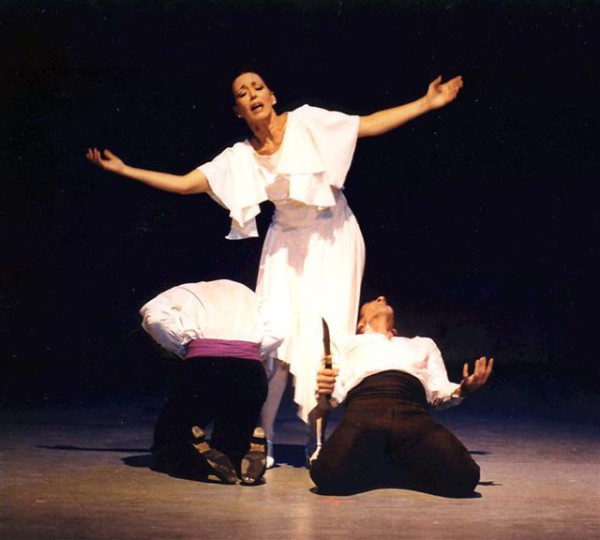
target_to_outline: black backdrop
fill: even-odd
[[[178,283],[226,277],[254,286],[261,240],[227,242],[228,215],[206,196],[179,197],[101,172],[84,160],[86,146],[108,147],[133,165],[181,173],[189,171],[247,132],[232,113],[228,82],[239,67],[257,65],[277,94],[282,110],[304,102],[361,114],[420,97],[434,76],[462,74],[466,84],[457,102],[380,138],[359,141],[346,193],[368,243],[364,298],[384,292],[397,305],[401,332],[431,336],[440,343],[453,376],[462,362],[480,354],[494,354],[499,362],[494,384],[513,384],[519,380],[534,390],[542,378],[570,393],[596,386],[595,321],[592,298],[598,214],[596,198],[598,121],[597,29],[600,9],[598,2],[324,1],[285,2],[81,1],[3,1],[1,29],[3,157],[3,303],[7,319],[3,340],[1,384],[4,399],[33,401],[118,392],[155,391],[163,383],[158,355],[139,326],[138,308],[160,290]],[[258,224],[264,233],[272,209],[266,204]]]

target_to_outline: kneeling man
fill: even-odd
[[[319,370],[317,381],[320,396],[331,396],[329,402],[333,405],[344,402],[345,410],[339,424],[311,464],[310,474],[320,494],[341,494],[379,487],[403,487],[450,497],[465,497],[472,494],[480,478],[479,468],[465,447],[452,433],[435,421],[428,411],[429,406],[440,408],[454,405],[486,383],[492,371],[493,359],[479,358],[471,375],[467,363],[463,369],[463,378],[460,384],[450,383],[440,351],[431,339],[418,337],[412,338],[396,337],[393,308],[381,296],[362,306],[356,335],[338,344],[337,368]]]
[[[236,483],[239,477],[245,485],[257,483],[264,473],[266,462],[266,441],[261,428],[256,429],[261,409],[267,395],[267,380],[262,361],[281,342],[274,334],[266,302],[242,284],[228,280],[217,280],[182,285],[169,289],[141,307],[142,325],[156,342],[179,358],[171,391],[155,426],[153,452],[160,468],[177,476],[199,478],[213,474],[226,483]],[[211,421],[213,426],[210,444],[205,439],[204,430]]]

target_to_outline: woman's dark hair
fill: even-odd
[[[269,89],[273,90],[270,84],[269,85],[270,77],[264,68],[259,65],[255,64],[241,64],[236,67],[236,69],[232,70],[230,75],[227,80],[227,89],[231,94],[231,86],[234,80],[241,75],[245,73],[254,73],[260,76],[263,80]]]

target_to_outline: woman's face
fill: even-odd
[[[276,102],[275,96],[267,86],[261,77],[257,73],[247,72],[240,75],[232,82],[232,89],[235,101],[234,111],[239,117],[243,118],[248,122],[254,122],[269,117],[273,111],[273,106]]]

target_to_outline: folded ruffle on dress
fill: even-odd
[[[359,117],[305,105],[288,113],[286,128],[276,169],[276,176],[286,177],[289,181],[289,197],[294,200],[321,208],[333,207],[336,203],[333,188],[342,190],[356,145]],[[268,199],[265,183],[260,174],[256,151],[246,139],[226,149],[212,160],[198,167],[208,179],[212,198],[227,209],[232,220],[231,229],[226,238],[234,240],[258,236],[255,217],[260,213],[260,204]]]

